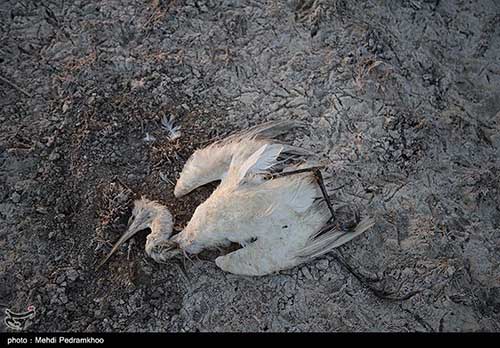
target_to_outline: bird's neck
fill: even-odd
[[[168,240],[172,234],[173,228],[173,222],[172,215],[166,210],[161,209],[163,210],[159,210],[151,224],[151,234],[157,239]]]

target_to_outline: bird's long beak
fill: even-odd
[[[105,264],[116,251],[120,246],[133,236],[139,231],[135,225],[129,220],[128,226],[126,231],[115,244],[109,253],[97,267],[96,270],[97,271]]]

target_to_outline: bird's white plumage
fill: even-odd
[[[173,219],[167,209],[157,203],[143,199],[136,201],[131,222],[127,231],[120,239],[106,259],[126,240],[141,229],[150,228],[152,232],[146,239],[146,253],[160,263],[179,253],[178,247],[185,253],[195,254],[205,249],[239,243],[243,248],[216,259],[216,263],[223,271],[247,275],[263,275],[290,268],[326,253],[350,240],[374,225],[370,218],[363,219],[352,233],[328,225],[331,215],[314,174],[310,172],[272,177],[274,174],[307,167],[307,163],[293,167],[289,164],[299,159],[311,157],[311,152],[275,141],[275,137],[301,124],[292,121],[266,123],[229,137],[197,151],[188,160],[176,185],[174,193],[179,197],[202,185],[220,179],[221,183],[208,199],[198,206],[188,224],[182,232],[168,239],[172,232]]]
[[[235,157],[232,162],[227,175],[210,197],[197,208],[186,228],[172,239],[187,253],[197,253],[206,248],[225,245],[231,242],[240,243],[246,247],[216,259],[216,264],[222,269],[232,273],[250,275],[264,275],[295,266],[313,257],[318,256],[348,241],[371,226],[371,222],[366,221],[362,228],[353,233],[331,230],[316,239],[315,236],[329,220],[331,215],[325,203],[320,199],[321,193],[313,173],[304,173],[257,182],[253,181],[249,183],[242,180],[241,175],[249,175],[248,169],[262,160],[259,170],[270,167],[276,160],[279,151],[271,146],[264,145],[246,159]]]
[[[225,186],[236,185],[241,184],[245,176],[253,174],[255,175],[264,174],[268,172],[270,168],[274,166],[277,162],[277,158],[283,149],[283,146],[274,144],[264,144],[254,153],[247,157],[247,153],[238,154],[234,156],[227,174],[222,181]]]
[[[226,138],[194,152],[186,162],[174,189],[174,196],[180,197],[205,184],[222,179],[226,175],[235,154],[239,154],[240,158],[247,158],[264,145],[275,143],[275,138],[280,135],[285,133],[294,128],[300,127],[303,125],[296,121],[280,121],[278,122],[269,122],[253,127],[246,131],[234,134]],[[291,156],[298,155],[302,156],[311,155],[309,151],[285,144],[283,144],[283,149],[282,153]]]

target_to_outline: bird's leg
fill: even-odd
[[[324,182],[322,174],[319,168],[315,168],[314,170],[314,174],[322,192],[324,198],[326,202],[331,214],[331,218],[329,219],[328,223],[332,223],[335,221],[335,217],[334,210],[327,192]]]
[[[190,280],[188,275],[186,271],[185,261],[184,257],[182,260],[177,260],[174,263],[180,272],[180,273],[184,280],[187,284],[190,284]]]
[[[335,254],[334,257],[336,261],[346,269],[364,286],[368,289],[377,297],[384,300],[395,301],[401,301],[409,299],[421,291],[413,291],[405,295],[399,297],[395,296],[393,292],[384,290],[384,288],[380,289],[370,284],[374,282],[380,282],[380,279],[370,279],[363,275],[355,271],[339,254]]]
[[[128,245],[127,256],[127,261],[129,261],[130,263],[131,258],[132,248],[135,243],[135,240],[133,239],[131,239]]]
[[[128,275],[130,280],[132,284],[135,284],[135,274],[136,274],[133,260],[131,255],[133,251],[133,247],[135,244],[135,240],[131,239],[128,245],[127,256],[127,263]]]
[[[313,172],[316,170],[322,169],[324,167],[322,166],[314,166],[316,167],[312,167],[300,169],[292,171],[283,172],[277,173],[273,173],[272,176],[275,177],[282,177],[299,174],[309,172]]]
[[[317,166],[315,167],[305,168],[292,171],[285,172],[273,174],[274,177],[281,177],[298,174],[308,172],[313,172],[317,182],[320,187],[323,197],[327,204],[329,210],[331,214],[331,218],[328,220],[327,224],[332,224],[335,220],[335,215],[334,210],[327,192],[322,174],[320,170],[324,166]]]

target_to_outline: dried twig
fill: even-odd
[[[4,82],[17,90],[22,93],[31,98],[33,96],[26,91],[12,82],[0,75],[0,80]]]

